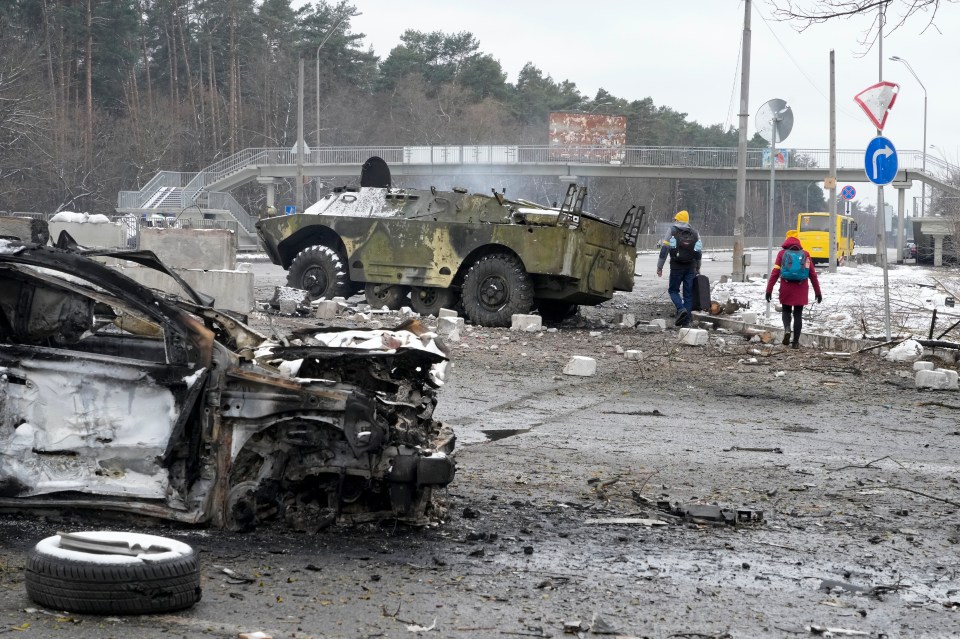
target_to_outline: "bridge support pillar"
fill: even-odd
[[[934,266],[943,266],[943,243],[945,235],[943,234],[933,234],[934,240],[934,257],[933,255]]]
[[[266,187],[266,217],[271,217],[276,215],[275,200],[275,196],[276,186],[278,182],[277,178],[262,177],[258,177],[256,181]]]
[[[903,182],[893,182],[892,185],[897,190],[898,200],[898,217],[896,243],[897,251],[896,264],[902,264],[904,260],[903,258],[905,241],[905,191],[912,187],[912,181],[907,181]]]

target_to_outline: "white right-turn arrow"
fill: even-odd
[[[881,154],[887,158],[894,153],[893,149],[888,146],[883,147],[878,149],[874,152],[872,160],[873,162],[873,178],[874,180],[878,179],[878,171],[879,173],[878,164],[878,159]]]

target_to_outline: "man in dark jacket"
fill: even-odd
[[[685,209],[676,214],[669,232],[662,241],[657,267],[657,276],[662,278],[662,270],[668,254],[670,258],[670,270],[668,290],[670,297],[676,308],[677,314],[675,324],[679,326],[689,326],[693,304],[692,292],[694,279],[700,270],[702,255],[702,243],[698,233],[689,223],[689,214]]]

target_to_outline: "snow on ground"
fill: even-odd
[[[837,267],[837,273],[829,273],[826,265],[817,266],[824,301],[816,305],[812,285],[810,289],[810,305],[804,309],[804,332],[852,338],[885,336],[884,287],[883,268],[867,265]],[[960,319],[960,297],[953,307],[954,293],[960,296],[960,271],[953,269],[926,267],[911,265],[889,265],[888,270],[891,334],[893,338],[912,336],[928,339],[934,308],[937,313],[934,339]],[[777,299],[779,283],[774,288],[770,318],[763,318],[766,305],[764,298],[766,280],[762,277],[741,283],[713,283],[711,297],[722,304],[731,299],[749,305],[749,310],[758,312],[758,322],[782,329]],[[953,341],[960,340],[960,329],[943,338]]]

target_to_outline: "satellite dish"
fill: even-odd
[[[769,142],[780,142],[786,139],[792,130],[793,122],[792,110],[783,99],[772,99],[761,106],[756,115],[756,125],[758,134]]]

